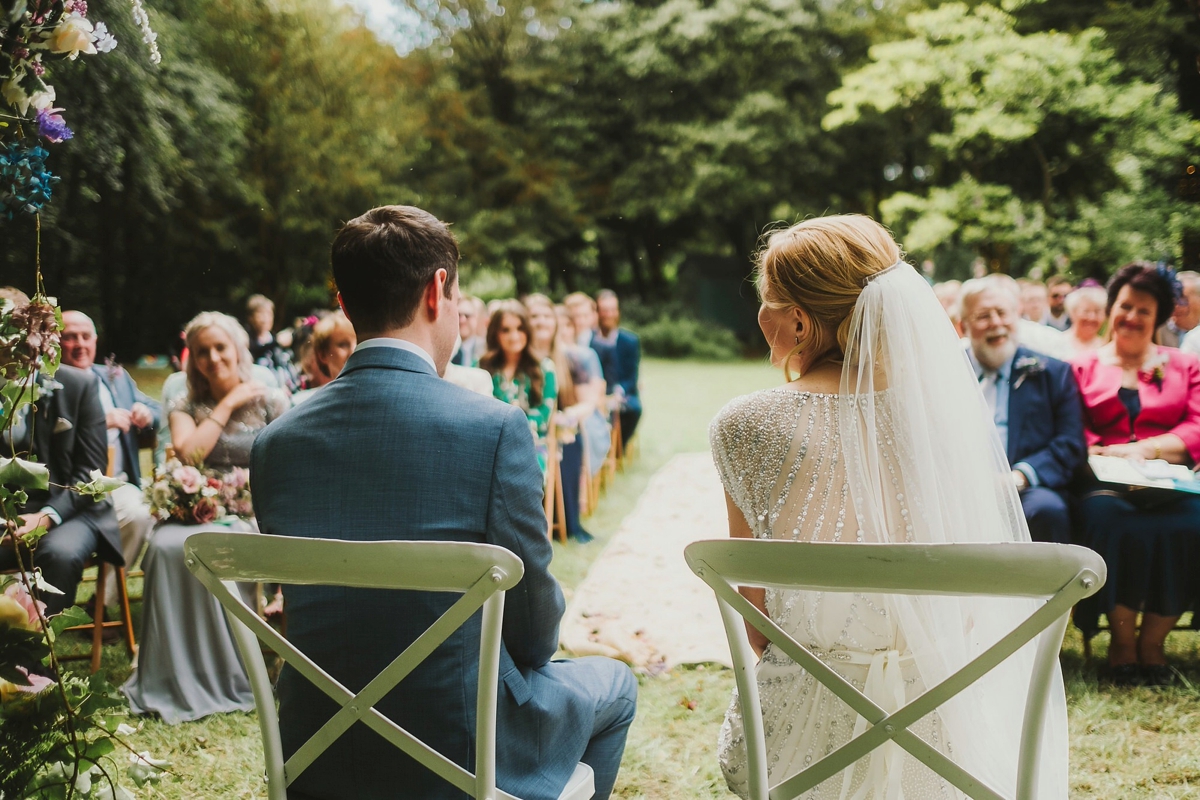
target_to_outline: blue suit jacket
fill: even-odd
[[[432,540],[485,542],[509,548],[525,562],[524,579],[506,596],[498,720],[498,786],[518,796],[532,799],[557,797],[590,737],[595,706],[579,689],[559,681],[552,663],[565,601],[547,567],[552,557],[542,505],[542,479],[525,415],[520,410],[445,382],[418,356],[392,347],[356,350],[337,379],[267,428],[254,444],[251,472],[256,514],[263,531],[275,534],[356,540]],[[359,691],[458,598],[450,594],[287,586],[289,639],[352,691]],[[479,613],[376,706],[386,715],[454,761],[473,771]],[[354,725],[292,785],[298,791],[317,798],[461,798],[461,794],[361,724]],[[280,718],[285,756],[291,754],[336,711],[333,702],[287,667],[279,681]]]
[[[623,389],[626,399],[625,408],[632,411],[641,411],[642,407],[638,391],[638,380],[641,354],[639,338],[633,332],[620,328],[617,333],[616,346],[616,359],[617,377],[616,382]]]
[[[162,423],[160,404],[143,393],[138,389],[131,375],[121,367],[110,368],[103,365],[93,364],[91,370],[108,389],[112,395],[116,407],[129,410],[136,401],[142,403],[150,409],[153,415],[152,429],[157,430]],[[119,440],[125,473],[130,483],[136,486],[140,484],[140,467],[138,443],[139,430],[132,428],[121,434]]]
[[[592,350],[597,354],[606,383],[606,392],[611,395],[618,382],[619,372],[617,364],[617,346],[599,340],[595,332],[593,332],[589,345]]]
[[[1035,469],[1041,486],[1060,491],[1066,487],[1086,458],[1087,452],[1080,395],[1069,364],[1022,348],[1017,349],[1014,364],[1020,363],[1023,358],[1037,357],[1044,366],[1040,369],[1014,370],[1010,376],[1008,447],[1009,463],[1025,462]]]

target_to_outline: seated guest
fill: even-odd
[[[110,494],[119,526],[124,563],[130,567],[134,565],[153,523],[151,515],[142,493],[138,437],[141,432],[157,429],[161,413],[159,404],[138,390],[133,378],[119,365],[97,365],[95,361],[97,349],[97,336],[94,322],[80,311],[63,311],[63,329],[61,333],[62,363],[75,368],[92,372],[98,379],[99,398],[106,417],[108,450],[111,455],[111,475],[126,482]],[[116,580],[106,584],[105,605],[114,605],[118,598]]]
[[[1098,350],[1078,356],[1072,363],[1083,399],[1088,442],[1092,453],[1134,459],[1162,459],[1174,464],[1193,465],[1200,454],[1200,359],[1153,343],[1154,331],[1167,322],[1179,298],[1179,286],[1170,271],[1139,261],[1121,268],[1109,283],[1107,308],[1111,340]],[[1077,609],[1074,619],[1087,637],[1095,632],[1097,613],[1107,613],[1111,631],[1109,658],[1114,683],[1161,685],[1173,680],[1163,649],[1165,638],[1183,612],[1194,606],[1200,572],[1200,497],[1176,492],[1124,491],[1112,484],[1097,484],[1082,502],[1086,543],[1105,558],[1109,578],[1100,593]],[[1136,629],[1139,612],[1143,613],[1140,632]]]
[[[277,342],[273,333],[275,309],[274,303],[263,295],[251,295],[247,302],[247,318],[250,336],[250,352],[253,362],[270,370],[275,373],[278,385],[290,394],[299,388],[299,374],[292,362],[291,355]]]
[[[1020,312],[1023,319],[1040,324],[1045,324],[1045,318],[1049,309],[1048,293],[1046,284],[1040,281],[1028,278],[1016,279],[1020,292]]]
[[[577,333],[579,346],[591,348],[597,354],[606,383],[606,393],[612,395],[616,390],[617,382],[616,349],[614,345],[597,337],[598,318],[596,301],[580,291],[569,295],[564,299],[564,303],[571,313]]]
[[[547,437],[557,398],[557,385],[554,364],[550,359],[537,357],[531,347],[532,331],[527,311],[518,301],[506,301],[499,304],[492,313],[487,336],[487,350],[479,365],[493,376],[493,397],[509,404],[517,406],[526,414],[537,443],[538,460],[544,474],[547,468]]]
[[[293,395],[293,403],[298,403],[310,397],[313,392],[326,385],[338,376],[356,345],[355,333],[344,313],[338,311],[329,314],[316,322],[306,347],[307,357],[304,361],[306,379],[305,388]]]
[[[194,720],[214,713],[254,709],[254,697],[219,602],[188,571],[183,558],[184,540],[197,530],[192,525],[167,522],[157,526],[144,557],[144,614],[137,670],[123,687],[134,713],[157,713],[168,724]],[[286,394],[251,380],[251,361],[240,326],[231,316],[206,311],[191,320],[185,331],[189,351],[186,392],[166,405],[175,453],[183,462],[224,472],[249,467],[251,446],[262,430],[289,407]],[[253,520],[240,520],[230,527],[234,530],[253,530]]]
[[[1042,321],[1046,325],[1057,330],[1066,331],[1072,324],[1070,317],[1066,309],[1065,302],[1067,298],[1073,291],[1073,287],[1069,279],[1062,275],[1055,275],[1048,279],[1046,283],[1048,303],[1046,314]]]
[[[596,800],[610,797],[635,706],[636,684],[628,667],[604,657],[553,661],[564,604],[561,591],[548,569],[552,554],[542,504],[542,487],[524,414],[437,378],[448,362],[457,332],[457,245],[446,226],[418,208],[391,206],[373,210],[343,226],[333,245],[332,267],[342,300],[361,342],[338,380],[267,430],[254,446],[252,473],[256,510],[264,531],[278,535],[358,540],[436,540],[490,543],[520,554],[525,577],[507,594],[501,643],[496,727],[498,788],[526,800],[551,800],[558,797],[579,760],[594,768]],[[289,639],[350,690],[359,691],[459,598],[446,593],[289,586]],[[480,617],[478,613],[376,705],[380,712],[462,767],[473,770]],[[337,739],[289,788],[289,797],[352,800],[401,797],[428,800],[463,797],[462,793],[360,724]],[[336,713],[338,705],[286,665],[279,679],[279,714],[284,757],[289,758]],[[330,475],[339,477],[341,489],[331,490]]]
[[[1067,340],[1078,356],[1098,348],[1104,343],[1099,332],[1104,323],[1106,315],[1107,293],[1098,286],[1085,286],[1075,290],[1066,298],[1065,307],[1072,323],[1065,333]]]
[[[584,441],[581,432],[581,421],[595,410],[594,404],[580,398],[576,388],[575,377],[582,377],[586,383],[587,376],[574,367],[558,336],[558,320],[552,301],[544,295],[533,294],[526,297],[525,304],[529,314],[532,332],[532,350],[538,358],[549,359],[555,366],[559,411],[554,418],[561,449],[560,464],[567,535],[583,543],[591,541],[594,537],[584,529],[580,521],[580,498],[583,464]]]
[[[37,379],[44,393],[34,406],[26,406],[5,432],[4,450],[38,460],[49,468],[49,489],[28,491],[29,498],[20,509],[20,525],[13,534],[20,536],[42,526],[48,531],[38,543],[32,555],[32,565],[40,569],[44,580],[62,593],[41,592],[38,598],[46,604],[45,614],[57,614],[73,604],[86,561],[95,553],[108,564],[123,565],[121,539],[111,499],[98,503],[67,488],[91,480],[90,473],[95,470],[104,471],[108,460],[105,415],[100,399],[99,381],[93,373],[62,365],[53,377],[54,385],[41,374]],[[11,571],[18,568],[17,554],[8,535],[0,536],[0,570]],[[29,306],[30,300],[19,289],[0,288],[0,297],[14,303],[19,308]],[[30,565],[30,553],[24,552],[20,564]]]
[[[466,366],[453,363],[453,358],[459,352],[461,345],[461,339],[456,340],[451,362],[447,364],[443,378],[454,385],[487,397],[493,397],[493,386],[492,377],[487,371],[475,366]]]
[[[962,336],[961,320],[958,316],[961,305],[960,301],[962,282],[957,280],[951,280],[934,284],[933,290],[940,303],[953,323],[957,332]]]
[[[1156,343],[1164,346],[1182,349],[1192,352],[1189,348],[1185,348],[1183,344],[1189,333],[1200,326],[1200,274],[1193,271],[1181,271],[1176,275],[1183,289],[1183,298],[1166,323],[1159,328],[1156,335]]]
[[[623,444],[627,444],[635,431],[642,412],[642,406],[639,394],[640,343],[637,335],[619,326],[620,320],[619,302],[616,293],[605,289],[597,295],[598,332],[593,338],[612,345],[616,351],[615,364],[617,370],[614,393],[618,395],[619,412]]]
[[[464,296],[460,301],[458,314],[459,324],[460,345],[453,357],[451,363],[458,366],[475,367],[486,350],[486,342],[485,337],[476,334],[477,317],[485,312],[482,302],[476,298]]]
[[[554,307],[558,320],[558,332],[559,346],[566,355],[569,362],[578,402],[590,404],[593,410],[582,419],[581,426],[585,449],[585,458],[588,476],[593,476],[603,467],[611,441],[611,426],[607,412],[606,385],[598,356],[592,348],[579,346],[577,334],[572,317],[564,304]]]
[[[1011,278],[995,275],[969,281],[962,287],[961,316],[972,345],[968,353],[1006,451],[1032,538],[1036,541],[1069,543],[1071,529],[1065,490],[1085,458],[1086,451],[1079,396],[1069,365],[1019,346],[1017,335],[1019,298]]]

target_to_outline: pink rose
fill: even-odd
[[[46,603],[34,599],[23,584],[18,581],[9,585],[3,595],[12,599],[25,610],[28,618],[28,629],[33,630],[40,630],[41,626],[39,613],[44,614]]]
[[[192,511],[193,520],[198,524],[207,524],[212,522],[217,518],[219,508],[214,498],[205,497],[198,500]]]
[[[207,481],[201,472],[194,467],[189,466],[185,466],[176,469],[172,473],[172,478],[177,482],[184,493],[189,494],[196,494],[202,488],[207,485]]]
[[[247,486],[249,482],[249,470],[244,468],[236,468],[227,476],[226,483],[236,488],[241,488]]]
[[[28,682],[26,685],[14,684],[7,681],[0,680],[0,700],[8,701],[14,698],[19,694],[38,694],[54,684],[54,680],[48,677],[39,675],[30,675],[27,669],[21,666],[16,666],[16,670],[23,674]]]

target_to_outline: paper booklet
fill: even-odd
[[[1200,494],[1200,482],[1190,468],[1180,465],[1173,465],[1163,460],[1136,461],[1119,457],[1091,455],[1087,461],[1098,481],[1130,486],[1156,488]]]

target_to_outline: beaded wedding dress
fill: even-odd
[[[1030,541],[1021,508],[999,440],[954,333],[928,285],[907,265],[899,264],[873,277],[863,290],[853,314],[839,394],[817,394],[780,387],[733,400],[714,420],[710,433],[713,456],[724,487],[757,538],[850,543]],[[1015,628],[1036,606],[1028,600],[766,590],[765,605],[770,618],[888,713],[911,701]],[[914,733],[1007,796],[1015,790],[1019,738],[1034,650],[1029,645],[999,669],[910,728]],[[800,771],[865,731],[867,723],[788,657],[769,645],[757,668],[771,786]],[[802,796],[808,800],[916,800],[963,797],[959,790],[890,742]],[[1067,797],[1066,703],[1059,673],[1050,699],[1039,784],[1041,800]],[[747,754],[736,691],[719,737],[719,759],[730,789],[744,798],[748,794]]]

